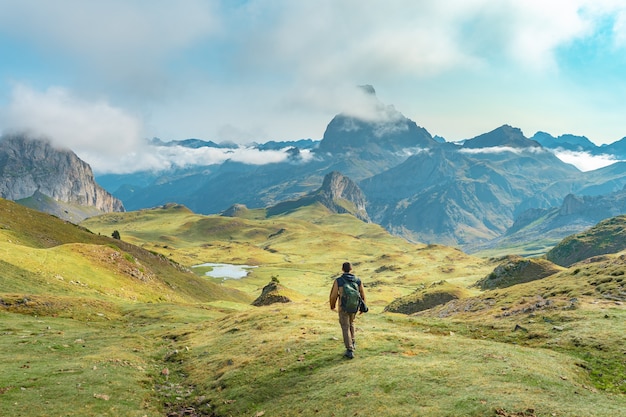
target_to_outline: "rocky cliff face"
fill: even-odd
[[[110,194],[96,183],[90,166],[75,155],[72,151],[55,149],[47,140],[29,138],[19,135],[13,135],[0,138],[0,197],[11,200],[18,200],[30,197],[37,192],[61,202],[83,206],[94,207],[103,212],[114,212],[125,211],[122,202]]]
[[[321,187],[317,190],[295,200],[285,201],[278,204],[267,209],[268,215],[276,215],[290,211],[300,207],[318,203],[323,205],[332,212],[340,214],[347,213],[351,214],[363,221],[367,222],[371,222],[370,218],[366,210],[367,202],[365,196],[356,183],[349,178],[336,171],[333,171],[325,176]]]
[[[315,194],[318,200],[332,211],[338,213],[350,213],[363,221],[370,222],[366,209],[366,200],[365,196],[357,184],[347,177],[338,172],[334,171],[325,176],[322,186]],[[346,207],[345,201],[350,206]]]

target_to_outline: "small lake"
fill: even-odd
[[[256,266],[242,265],[238,265],[218,263],[202,263],[204,264],[194,265],[193,268],[206,267],[213,268],[205,273],[205,275],[215,278],[230,279],[240,279],[245,277],[249,274],[249,269],[256,268]]]

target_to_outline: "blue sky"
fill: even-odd
[[[106,159],[140,154],[146,138],[158,137],[166,141],[191,138],[242,143],[309,138],[320,139],[331,117],[342,111],[358,111],[358,85],[373,84],[381,101],[394,107],[433,134],[454,141],[473,137],[506,124],[521,128],[527,137],[541,130],[556,136],[567,133],[586,136],[596,144],[614,142],[626,136],[626,0],[254,0],[247,1],[207,0],[118,0],[98,1],[70,0],[0,0],[0,132],[23,130],[53,138],[106,171]]]

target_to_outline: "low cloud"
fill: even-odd
[[[127,173],[150,170],[163,170],[175,167],[200,166],[218,164],[230,160],[247,164],[260,165],[287,161],[290,157],[289,148],[263,151],[252,147],[223,148],[203,147],[195,149],[181,146],[155,146],[143,136],[143,126],[141,120],[114,106],[103,100],[91,101],[80,98],[63,88],[50,88],[45,91],[40,92],[23,85],[19,85],[14,88],[10,103],[4,108],[0,109],[0,124],[3,128],[3,133],[22,133],[35,138],[46,138],[56,147],[71,150],[91,166],[96,173]],[[299,161],[305,162],[311,159],[311,153],[306,150],[300,152]]]
[[[401,155],[404,156],[410,156],[417,155],[423,153],[425,153],[429,155],[431,154],[431,150],[428,148],[415,147],[413,148],[404,148],[402,151]]]
[[[540,147],[530,147],[522,148],[503,146],[494,146],[496,147],[474,148],[463,148],[459,149],[459,152],[469,154],[490,154],[513,153],[519,155],[524,153],[528,153],[539,154],[547,152],[544,148]]]
[[[519,155],[526,152],[530,152],[536,154],[548,152],[552,153],[563,162],[573,165],[581,171],[589,171],[608,166],[620,161],[612,155],[605,154],[597,155],[593,155],[588,152],[574,151],[559,149],[552,150],[541,147],[518,148],[506,147],[489,147],[491,148],[460,149],[459,152],[470,154],[496,154],[506,152],[511,152]]]
[[[562,161],[573,165],[583,172],[590,171],[608,166],[621,161],[621,160],[615,158],[615,156],[606,154],[597,155],[593,155],[587,152],[574,151],[558,149],[552,152]]]
[[[261,165],[291,161],[295,163],[305,163],[313,159],[310,150],[301,150],[299,159],[294,160],[289,152],[289,148],[277,150],[261,150],[254,148],[242,146],[235,148],[220,148],[210,147],[190,148],[178,145],[170,146],[156,146],[147,142],[141,153],[131,153],[123,156],[115,161],[105,160],[96,156],[88,161],[98,174],[113,173],[121,174],[142,171],[162,171],[175,168],[181,168],[216,165],[229,161],[237,162],[250,165]]]

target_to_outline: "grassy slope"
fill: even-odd
[[[3,376],[0,383],[0,415],[40,416],[49,415],[149,415],[162,415],[162,406],[154,399],[155,377],[161,369],[161,359],[154,360],[167,339],[167,310],[181,311],[174,320],[177,324],[200,308],[205,318],[212,316],[202,305],[215,300],[248,301],[250,297],[221,287],[184,270],[161,256],[106,237],[97,235],[48,215],[27,209],[0,198],[0,344],[0,360]],[[153,315],[147,324],[158,329],[152,335],[141,327],[139,331],[130,313],[149,305]]]
[[[261,211],[246,214],[246,219],[195,215],[181,207],[171,206],[162,209],[102,216],[84,222],[86,228],[106,236],[119,229],[123,240],[143,247],[146,251],[96,235],[85,234],[96,241],[61,238],[72,233],[57,224],[45,232],[29,230],[30,221],[0,230],[0,259],[2,263],[1,300],[0,360],[5,377],[0,385],[0,415],[162,415],[186,409],[200,415],[234,416],[275,415],[375,415],[472,416],[501,415],[616,416],[626,407],[622,386],[607,365],[623,366],[624,307],[601,295],[621,290],[616,271],[625,267],[614,260],[612,266],[584,265],[544,280],[488,292],[468,287],[496,266],[450,248],[409,244],[350,216],[330,216],[322,207],[306,208],[285,216],[265,218]],[[371,312],[357,318],[358,348],[354,361],[343,360],[337,315],[326,307],[328,291],[342,261],[352,260],[366,285]],[[412,293],[418,286],[443,281],[463,289],[466,298],[414,317],[381,312],[395,298]],[[149,260],[162,260],[158,252],[188,266],[209,261],[260,265],[243,280],[191,280],[181,271],[177,282],[171,282],[172,269]],[[248,304],[273,277],[302,297],[297,302],[256,308]],[[135,257],[143,264],[147,282],[129,277]],[[81,270],[100,271],[97,280],[77,275]],[[609,270],[614,281],[596,278]],[[551,300],[552,304],[542,307],[537,296]],[[593,373],[606,369],[607,379]],[[11,217],[4,213],[0,227]],[[109,258],[121,254],[115,263]]]
[[[369,315],[358,319],[358,346],[356,359],[352,362],[342,360],[338,331],[333,315],[312,307],[282,306],[264,309],[259,312],[233,315],[216,323],[218,327],[208,326],[203,332],[183,338],[180,343],[192,348],[185,354],[183,371],[189,373],[191,382],[209,394],[221,415],[254,415],[263,411],[268,415],[331,415],[342,416],[365,415],[487,416],[499,409],[519,412],[534,408],[538,415],[618,415],[624,404],[623,397],[607,395],[592,388],[585,374],[573,357],[553,350],[533,348],[486,339],[478,340],[449,330],[441,331],[427,320],[389,315]],[[202,356],[206,351],[218,353],[207,359]]]

